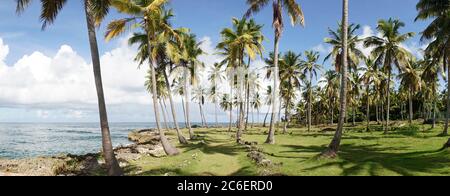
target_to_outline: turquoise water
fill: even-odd
[[[98,123],[0,123],[0,158],[4,158],[13,159],[40,156],[48,156],[71,153],[72,154],[82,154],[99,152],[101,149],[101,133]],[[153,123],[110,123],[110,127],[113,144],[114,146],[130,144],[127,138],[129,132],[136,129],[140,129],[154,127]]]

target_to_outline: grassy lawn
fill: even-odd
[[[404,175],[408,176],[435,175],[450,175],[450,150],[438,151],[447,140],[447,137],[437,137],[441,130],[441,126],[431,130],[429,125],[421,125],[417,123],[412,128],[407,125],[396,129],[387,134],[377,130],[381,129],[374,125],[374,132],[364,132],[363,124],[355,127],[347,127],[343,139],[341,151],[337,160],[317,159],[318,154],[328,145],[334,133],[321,133],[319,128],[309,132],[301,128],[289,128],[289,134],[283,135],[279,133],[276,137],[276,145],[269,145],[263,144],[266,138],[265,129],[260,127],[251,129],[244,134],[244,141],[257,141],[260,147],[264,149],[264,155],[274,163],[280,163],[275,166],[265,167],[260,167],[247,157],[247,152],[245,147],[235,144],[234,133],[229,133],[224,129],[197,129],[195,133],[201,135],[200,139],[189,144],[177,146],[183,153],[174,157],[155,158],[151,157],[146,157],[134,162],[127,169],[129,174],[134,175],[137,170],[141,171],[136,175],[193,175],[198,176],[221,175],[288,175],[292,176],[353,175]]]

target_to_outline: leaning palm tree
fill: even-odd
[[[397,76],[401,81],[401,85],[407,88],[408,89],[409,111],[409,124],[412,125],[413,117],[413,97],[415,93],[421,89],[421,83],[422,85],[421,76],[423,71],[422,70],[419,63],[414,60],[410,60],[409,64],[405,68],[403,72]]]
[[[318,64],[317,62],[319,59],[319,53],[315,51],[306,51],[305,53],[306,59],[302,64],[301,70],[306,77],[308,77],[309,89],[308,88],[309,93],[308,106],[307,116],[308,124],[308,132],[311,131],[311,125],[312,97],[312,83],[313,77],[317,77],[317,72],[321,70],[322,70],[322,65]]]
[[[413,32],[402,34],[399,31],[400,28],[405,26],[405,24],[399,20],[391,18],[387,20],[379,20],[377,28],[382,37],[373,36],[366,39],[364,43],[365,47],[374,47],[372,52],[376,59],[376,64],[383,64],[383,69],[387,73],[386,90],[386,116],[385,133],[389,130],[390,110],[390,97],[392,76],[393,66],[395,65],[400,72],[408,65],[408,61],[412,55],[404,48],[400,45],[410,38],[414,36]]]
[[[95,82],[97,93],[102,139],[103,153],[106,165],[108,171],[108,175],[124,175],[115,157],[110,134],[110,133],[103,88],[101,73],[101,66],[95,29],[109,12],[110,1],[91,0],[83,0],[83,6],[86,19],[92,60]],[[66,4],[68,0],[41,0],[42,14],[41,12],[42,29],[45,29],[49,25],[53,24],[60,12]],[[17,13],[22,13],[26,7],[28,7],[32,0],[16,0],[17,4]]]
[[[139,27],[147,36],[148,45],[147,44],[149,56],[149,65],[151,73],[152,88],[152,92],[157,92],[156,68],[158,68],[159,51],[158,45],[167,41],[173,38],[179,39],[179,37],[172,27],[166,23],[165,6],[168,0],[151,0],[147,1],[133,0],[115,0],[110,3],[121,13],[130,15],[130,17],[112,21],[107,27],[107,31],[105,36],[106,40],[110,40],[121,35],[132,27]],[[159,111],[157,93],[153,93],[153,105],[157,129],[159,132],[161,142],[167,155],[176,155],[180,153],[176,148],[171,145],[160,125],[160,115]]]
[[[443,63],[443,67],[446,68],[450,65],[450,34],[447,32],[450,32],[450,2],[445,0],[420,0],[417,5],[418,15],[416,20],[427,20],[431,19],[432,21],[421,34],[422,34],[421,40],[426,41],[424,40],[431,41],[426,50],[427,55],[433,58],[435,64]],[[447,91],[448,95],[447,98],[447,104],[446,121],[442,135],[448,135],[448,130],[450,115],[450,80],[447,78]],[[447,77],[450,77],[450,69],[447,69]],[[450,148],[450,138],[446,146]]]
[[[273,26],[275,34],[274,43],[274,72],[277,73],[279,72],[278,68],[279,50],[279,41],[282,34],[283,29],[284,25],[283,16],[285,10],[291,19],[291,24],[294,26],[298,24],[304,26],[304,17],[303,12],[301,8],[298,3],[294,0],[272,0],[273,4]],[[278,101],[277,99],[279,90],[278,85],[278,74],[273,74],[275,75],[273,79],[274,83],[273,88],[273,101],[274,107],[272,107],[272,114],[271,123],[268,136],[266,143],[271,144],[275,144],[275,139],[274,134],[275,130],[274,128],[277,109],[276,105]],[[271,1],[269,0],[247,0],[247,3],[250,7],[245,15],[248,17],[255,13],[260,12],[264,7],[268,6]]]
[[[327,149],[327,150],[322,153],[321,156],[333,158],[336,157],[339,150],[343,131],[343,128],[346,116],[347,102],[347,84],[348,48],[348,31],[342,31],[342,51],[341,60],[342,64],[341,71],[341,75],[340,98],[340,113],[338,126],[335,134],[333,139]],[[348,29],[348,0],[343,0],[342,19],[342,29]]]
[[[180,44],[177,39],[172,39],[165,42],[161,43],[156,46],[158,48],[159,62],[160,69],[159,70],[162,74],[164,78],[165,82],[163,83],[166,87],[169,100],[171,109],[172,117],[175,129],[177,133],[178,139],[181,144],[187,144],[188,142],[182,134],[179,126],[175,109],[175,105],[173,100],[172,91],[167,70],[173,70],[173,62],[179,61],[178,51],[176,46]],[[130,45],[139,45],[138,49],[138,53],[135,58],[135,61],[139,62],[139,66],[143,65],[147,61],[149,56],[148,49],[148,36],[144,33],[134,33],[132,37],[128,40]],[[168,11],[164,13],[163,21],[169,25],[169,20],[173,15],[172,10],[168,10]],[[176,30],[179,33],[183,33],[186,29],[181,28]],[[151,77],[151,73],[147,76]],[[151,79],[149,84],[151,85]]]

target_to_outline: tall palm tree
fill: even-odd
[[[272,0],[273,4],[273,22],[272,22],[275,34],[274,43],[274,72],[277,73],[279,72],[278,68],[279,50],[279,41],[281,37],[284,26],[283,15],[285,10],[291,19],[291,24],[294,26],[298,24],[304,26],[304,17],[303,12],[299,4],[294,0]],[[255,13],[260,12],[264,7],[268,6],[271,0],[247,0],[247,3],[250,7],[245,15],[248,17]],[[266,143],[271,144],[275,144],[275,139],[274,134],[275,130],[274,128],[276,115],[278,107],[272,107],[272,114],[271,123],[268,136]],[[273,97],[273,102],[274,106],[276,106],[279,88],[278,87],[278,74],[274,74]]]
[[[401,85],[402,85],[408,89],[409,111],[409,124],[412,125],[413,117],[413,100],[412,100],[415,93],[421,89],[422,80],[421,82],[422,69],[419,63],[414,60],[410,60],[409,64],[405,67],[403,72],[398,75],[398,77],[401,81]]]
[[[423,61],[423,66],[424,66],[422,75],[421,76],[422,80],[426,85],[426,89],[428,89],[426,97],[427,100],[431,100],[432,101],[433,115],[433,119],[432,128],[435,128],[436,122],[436,116],[438,93],[439,84],[438,75],[440,68],[434,63],[432,58],[431,57],[427,55]]]
[[[262,27],[261,25],[257,25],[253,19],[249,20],[245,18],[242,19],[232,18],[233,28],[224,28],[221,33],[222,41],[216,47],[220,50],[222,55],[226,55],[226,57],[222,64],[226,64],[232,74],[228,77],[231,79],[231,88],[234,84],[234,79],[238,79],[236,81],[237,86],[240,91],[238,91],[239,118],[238,130],[236,134],[236,139],[239,143],[244,127],[244,106],[242,97],[242,89],[246,89],[244,87],[248,87],[245,77],[250,64],[250,60],[255,59],[257,55],[262,55],[263,48],[262,43],[264,37],[261,32]],[[247,55],[249,59],[249,64],[245,66],[244,59]]]
[[[200,115],[202,123],[202,127],[203,126],[207,128],[208,128],[208,126],[205,115],[204,114],[203,107],[205,103],[205,99],[207,92],[208,91],[204,88],[200,86],[197,86],[193,91],[193,97],[192,99],[198,103],[199,107]]]
[[[179,39],[177,34],[165,20],[165,5],[168,0],[151,0],[147,1],[131,0],[115,0],[110,3],[121,13],[130,15],[130,17],[112,21],[108,26],[105,37],[107,41],[118,36],[125,32],[132,27],[139,27],[147,36],[148,44],[147,44],[149,56],[149,65],[152,79],[152,92],[158,92],[157,91],[156,68],[158,68],[159,49],[158,45],[173,37]],[[161,142],[167,155],[176,155],[180,153],[176,148],[171,145],[160,125],[160,117],[157,94],[153,93],[153,105],[157,129],[159,132]]]
[[[308,113],[307,117],[308,123],[308,132],[311,131],[311,125],[312,95],[312,83],[313,77],[317,77],[317,72],[322,70],[322,65],[318,64],[317,61],[319,60],[320,56],[318,52],[314,51],[306,51],[305,53],[306,59],[302,64],[302,65],[301,69],[306,78],[307,76],[308,78],[309,86],[310,88],[308,89],[309,93],[308,106],[307,113]]]
[[[366,59],[363,53],[357,46],[359,42],[360,44],[363,40],[358,37],[360,36],[355,35],[356,31],[360,29],[360,25],[351,24],[348,28],[347,40],[348,50],[348,58],[347,56],[348,67],[350,71],[356,71],[359,64],[361,60]],[[331,58],[333,59],[333,63],[337,72],[340,72],[341,66],[342,68],[343,42],[342,25],[339,25],[337,32],[331,29],[327,30],[329,31],[330,38],[325,38],[324,42],[328,44],[332,45],[332,49],[330,53],[324,58],[324,62]]]
[[[178,40],[172,39],[161,43],[157,44],[159,58],[158,61],[160,68],[159,72],[161,72],[163,77],[165,81],[164,84],[166,87],[171,109],[172,117],[175,129],[177,133],[178,139],[181,144],[187,144],[187,141],[181,132],[179,126],[175,109],[175,105],[173,99],[171,86],[168,75],[167,70],[173,70],[173,62],[179,62],[179,56],[177,56],[178,51],[176,46],[180,44]],[[134,33],[132,37],[129,40],[129,44],[132,45],[139,44],[138,53],[136,56],[135,61],[139,62],[140,66],[144,64],[148,59],[149,55],[148,50],[148,36],[144,33]],[[164,23],[169,24],[169,21],[173,16],[172,10],[168,10],[168,11],[164,13],[163,19]],[[180,29],[175,30],[176,32],[182,34],[186,29]]]
[[[375,88],[380,85],[383,78],[382,72],[377,71],[377,66],[373,58],[369,57],[370,58],[366,58],[365,63],[366,67],[361,68],[364,72],[362,77],[362,81],[366,87],[366,116],[367,124],[366,131],[370,131],[370,102],[371,104],[370,89],[371,85],[375,86],[374,87],[374,90],[376,90]]]
[[[288,51],[283,57],[283,59],[280,64],[280,70],[279,75],[281,81],[283,81],[281,86],[281,97],[283,98],[285,105],[285,121],[283,130],[283,134],[287,132],[287,127],[290,121],[290,112],[292,109],[293,105],[292,101],[296,99],[296,93],[295,95],[296,90],[301,86],[301,81],[304,75],[301,73],[302,65],[301,54],[297,54],[292,51]]]
[[[387,73],[386,90],[387,95],[386,96],[386,117],[385,132],[389,131],[390,109],[390,104],[391,86],[393,66],[395,65],[400,72],[407,66],[408,62],[412,55],[404,48],[400,45],[410,38],[414,36],[413,32],[402,34],[399,31],[400,28],[405,26],[405,24],[399,20],[391,18],[387,20],[379,20],[377,28],[382,37],[373,36],[366,39],[364,43],[365,47],[374,47],[372,52],[375,57],[377,64],[383,65],[383,70]]]
[[[341,59],[342,65],[341,70],[341,75],[340,98],[340,108],[339,121],[337,129],[334,137],[327,149],[327,150],[322,153],[322,156],[332,158],[336,157],[339,150],[343,131],[343,128],[346,116],[347,102],[347,83],[348,49],[348,31],[342,31],[342,52]],[[348,0],[343,0],[342,19],[342,29],[348,29]]]
[[[328,98],[328,102],[327,100],[328,105],[330,120],[330,125],[334,125],[334,107],[336,99],[338,96],[338,92],[337,90],[339,86],[339,73],[333,70],[327,70],[323,76],[323,79],[322,79],[318,82],[325,85],[324,89]]]
[[[215,104],[215,116],[216,126],[219,127],[217,110],[217,106],[218,106],[221,94],[220,93],[220,84],[227,79],[226,78],[224,72],[224,71],[219,63],[215,63],[211,68],[209,72],[208,80],[210,83],[209,96],[208,96],[211,101],[211,102]]]
[[[191,90],[190,92],[191,87],[196,88],[199,82],[201,70],[204,68],[204,63],[199,60],[199,56],[205,54],[201,47],[202,42],[198,42],[194,34],[190,33],[191,34],[185,34],[181,37],[182,39],[182,44],[178,46],[182,48],[180,49],[181,53],[180,60],[181,67],[179,67],[183,73],[184,81],[184,86],[185,104],[187,127],[189,131],[190,139],[197,139],[193,131],[191,126],[190,115],[190,98]]]
[[[220,106],[222,110],[227,111],[229,111],[231,115],[232,111],[232,102],[231,98],[229,94],[223,94],[221,99],[219,105]]]
[[[422,34],[421,40],[427,40],[431,42],[427,48],[426,53],[433,58],[435,64],[442,62],[444,68],[447,68],[447,78],[450,76],[450,69],[448,69],[448,65],[450,64],[450,34],[447,32],[450,32],[450,2],[445,0],[420,0],[417,5],[418,14],[416,20],[426,20],[431,19],[432,21],[421,34]],[[448,86],[447,93],[447,104],[446,121],[442,135],[448,135],[448,130],[450,115],[450,80],[447,79]],[[449,147],[450,145],[450,138],[446,146]]]
[[[96,28],[108,13],[111,1],[89,0],[83,0],[83,6],[86,19],[91,54],[96,88],[97,93],[102,139],[103,152],[108,173],[108,175],[116,176],[123,175],[123,172],[119,166],[118,162],[115,157],[111,139],[107,114],[101,74],[101,67],[97,41],[96,34]],[[44,30],[49,25],[53,24],[60,12],[66,4],[68,0],[41,0],[41,13],[42,29]],[[30,4],[33,0],[16,0],[17,6],[17,13],[22,13]]]
[[[265,116],[263,124],[263,127],[266,127],[267,118],[270,112],[271,108],[272,106],[273,108],[272,97],[273,99],[272,92],[272,86],[268,85],[270,86],[267,86],[265,95],[266,99],[265,104],[266,105],[268,106],[268,110]]]
[[[262,100],[261,96],[257,90],[256,92],[254,92],[253,98],[251,103],[252,107],[252,109],[256,110],[257,114],[257,118],[256,122],[259,123],[260,109],[261,108],[263,104],[261,98]],[[253,121],[252,126],[252,128],[255,123],[254,122],[254,118]]]

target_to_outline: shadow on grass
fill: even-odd
[[[441,175],[447,175],[450,173],[436,173],[436,170],[447,167],[450,161],[450,157],[448,155],[448,151],[428,151],[405,153],[401,153],[389,152],[391,151],[402,150],[405,148],[393,147],[381,147],[375,144],[362,146],[345,144],[341,146],[341,151],[337,160],[330,160],[323,164],[305,169],[306,170],[314,170],[325,169],[331,167],[337,167],[343,170],[341,175],[347,176],[364,174],[365,175],[380,175],[379,171],[388,170],[404,176],[411,176],[418,172],[425,173],[435,173]],[[293,152],[311,152],[320,153],[325,148],[322,146],[311,146],[307,147],[301,146],[290,146],[294,149]]]

